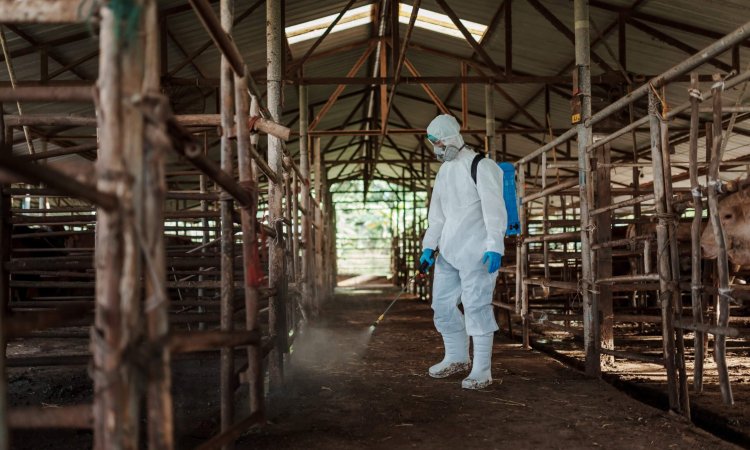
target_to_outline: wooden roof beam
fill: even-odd
[[[501,69],[497,66],[489,55],[482,46],[480,46],[463,24],[460,19],[450,7],[445,0],[436,0],[437,2],[449,17],[453,23],[463,35],[467,42],[492,70],[496,74],[502,74]]]
[[[5,26],[22,39],[33,46],[40,48],[45,46],[15,25],[6,24]],[[54,52],[48,49],[47,52],[48,57],[64,67],[71,65]],[[76,65],[67,70],[73,73],[77,77],[81,79],[86,79],[86,76],[79,71],[75,69]],[[0,17],[2,17],[1,12]]]
[[[314,130],[336,101],[346,85],[339,84],[332,95],[315,118],[308,128],[310,131]],[[374,49],[374,45],[371,44],[354,64],[347,74],[348,78],[354,77],[370,55]]]

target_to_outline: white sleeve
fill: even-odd
[[[487,234],[486,247],[486,251],[492,251],[504,255],[504,238],[507,226],[507,214],[503,197],[503,172],[491,159],[483,159],[478,163],[477,178],[477,189],[480,199]]]
[[[430,249],[434,250],[437,248],[445,221],[445,217],[441,203],[441,196],[442,184],[440,181],[440,171],[435,180],[435,184],[432,195],[428,215],[428,227],[424,235],[422,246],[423,249]]]

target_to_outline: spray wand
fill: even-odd
[[[429,265],[427,260],[420,265],[418,273],[408,280],[405,286],[388,306],[384,312],[380,315],[376,321],[374,321],[370,327],[370,332],[373,332],[375,329],[384,318],[391,308],[417,279],[426,276]],[[438,253],[439,252],[435,251],[432,256],[436,258]]]

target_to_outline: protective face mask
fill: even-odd
[[[450,161],[456,158],[460,150],[461,149],[457,147],[452,145],[449,145],[444,148],[443,153],[443,161]]]
[[[433,136],[428,134],[427,137],[428,141],[432,144],[436,159],[441,162],[451,161],[451,160],[455,159],[460,151],[465,145],[460,148],[453,145],[444,145],[441,140]]]
[[[436,158],[438,161],[443,162],[445,161],[444,156],[445,156],[445,152],[443,148],[435,146],[433,147]]]

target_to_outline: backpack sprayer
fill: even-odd
[[[417,274],[410,278],[404,287],[397,295],[384,311],[378,318],[377,320],[373,322],[369,329],[371,333],[372,333],[392,307],[415,281],[419,278],[426,276],[429,265],[427,262],[423,262],[420,266]],[[433,259],[437,258],[438,252],[437,250],[432,254]]]

